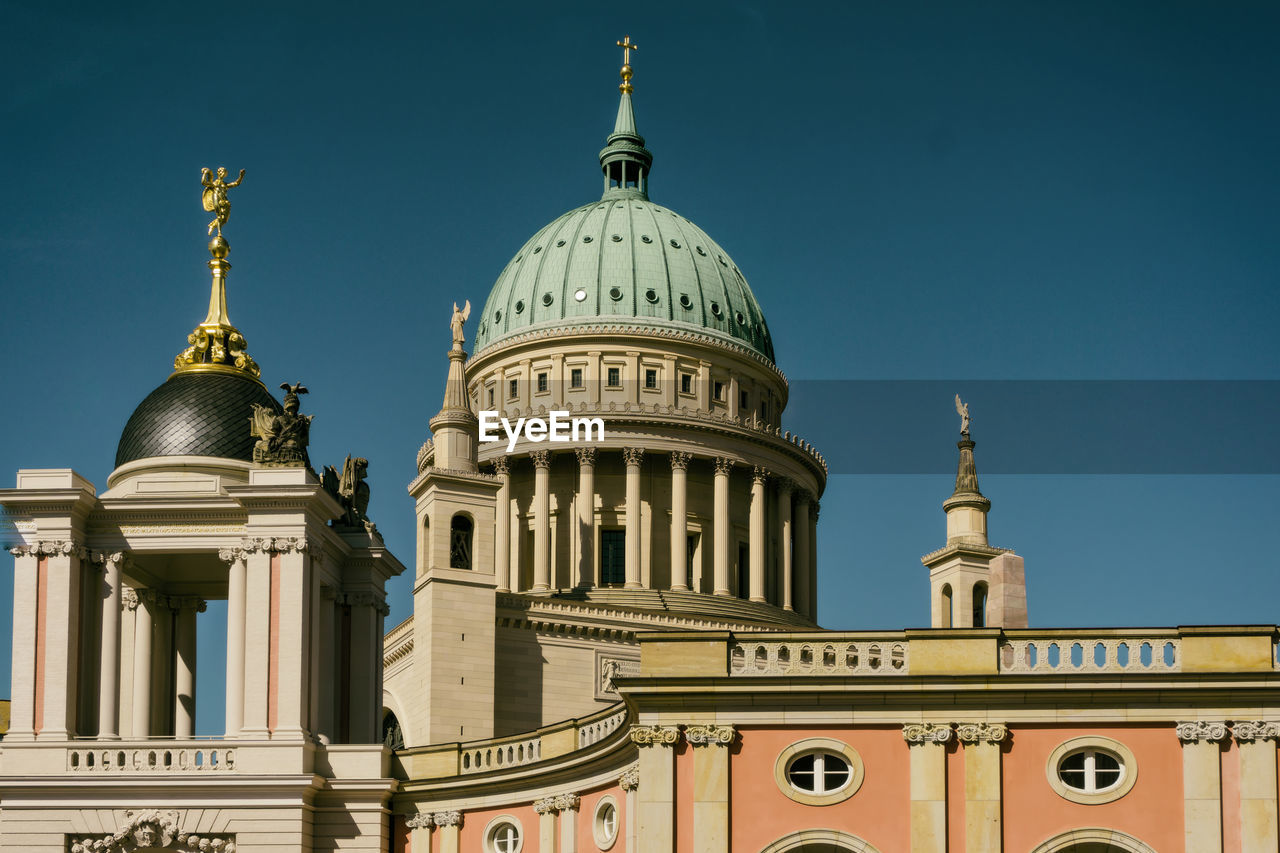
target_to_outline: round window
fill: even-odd
[[[553,303],[554,296],[550,293],[545,293],[542,297],[542,301],[544,305],[549,306]]]
[[[623,293],[621,289],[615,286],[609,289],[609,297],[615,301],[618,301],[622,299]]]
[[[574,295],[574,299],[579,302],[584,301],[587,297],[587,292],[583,289],[580,288],[575,291]]]
[[[822,795],[836,793],[848,784],[852,777],[850,766],[842,756],[827,752],[814,752],[801,755],[792,760],[787,769],[787,779],[792,786],[805,793]]]
[[[619,814],[617,804],[612,796],[606,794],[597,804],[593,818],[592,829],[596,847],[602,850],[609,850],[617,839],[619,830]]]
[[[500,818],[488,825],[485,835],[486,850],[492,853],[520,853],[523,841],[519,826],[511,818]]]
[[[1093,749],[1084,749],[1069,754],[1061,760],[1058,766],[1058,775],[1063,784],[1072,789],[1086,793],[1101,793],[1111,790],[1121,783],[1124,773],[1123,765],[1117,756],[1105,751]]]
[[[514,304],[514,309],[517,314],[521,313],[524,309],[524,302],[519,300]]]

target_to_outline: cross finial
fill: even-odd
[[[616,42],[617,46],[624,48],[624,63],[620,73],[623,81],[619,88],[622,93],[629,94],[634,90],[630,82],[632,75],[632,69],[630,65],[630,52],[633,50],[639,50],[638,45],[631,42],[629,35],[625,35],[623,40]]]

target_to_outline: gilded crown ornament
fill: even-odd
[[[215,173],[208,168],[202,169],[202,202],[205,210],[216,214],[208,226],[209,235],[214,235],[208,245],[212,258],[207,263],[212,273],[211,297],[207,317],[188,336],[188,346],[175,359],[174,372],[209,371],[229,371],[244,374],[257,380],[261,369],[249,355],[245,338],[230,322],[227,311],[226,278],[231,266],[227,259],[229,244],[222,235],[222,227],[229,219],[230,205],[226,190],[240,185],[245,173],[242,169],[237,180],[225,182],[227,170],[221,167]]]

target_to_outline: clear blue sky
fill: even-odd
[[[201,166],[249,170],[233,200],[230,308],[269,384],[305,380],[317,464],[357,453],[371,459],[372,514],[402,560],[413,555],[409,482],[428,419],[440,406],[451,302],[482,303],[494,278],[525,239],[549,219],[599,195],[597,154],[616,114],[618,39],[627,33],[642,47],[634,60],[638,124],[655,156],[650,195],[701,225],[736,259],[768,315],[780,367],[794,380],[946,380],[934,413],[915,407],[799,404],[786,426],[804,435],[859,436],[848,458],[878,459],[877,434],[918,435],[919,464],[848,466],[830,481],[820,514],[821,622],[844,629],[928,624],[926,575],[917,558],[941,544],[956,424],[949,389],[973,396],[979,469],[993,503],[992,540],[1026,556],[1032,623],[1044,626],[1278,621],[1273,529],[1280,506],[1277,450],[1261,440],[1257,468],[1196,466],[1193,461],[1240,439],[1212,425],[1213,399],[1135,425],[1186,450],[1147,468],[1115,464],[1082,476],[1057,463],[1063,431],[999,403],[978,380],[1038,380],[1051,400],[1058,380],[1279,380],[1280,4],[1163,2],[723,4],[3,3],[0,261],[5,416],[0,423],[0,469],[72,466],[104,489],[120,431],[134,406],[163,379],[208,302]],[[0,692],[7,690],[10,583],[0,582]],[[1044,464],[998,464],[1005,436],[1044,451]],[[202,619],[202,660],[220,669],[216,607]],[[217,687],[202,678],[201,731],[221,727]],[[1264,405],[1234,413],[1257,434],[1275,434]],[[391,625],[409,614],[406,581],[394,584]],[[1077,436],[1090,437],[1090,411],[1062,412]],[[868,438],[854,424],[873,413],[880,430]]]

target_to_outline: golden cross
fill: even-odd
[[[638,50],[638,45],[630,42],[629,35],[625,36],[623,41],[616,41],[617,46],[624,48],[624,65],[629,65],[630,63],[629,55],[631,50]]]

